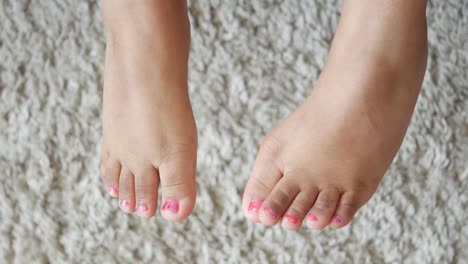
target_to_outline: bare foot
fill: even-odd
[[[125,212],[130,213],[135,211],[142,217],[152,217],[157,210],[158,186],[161,187],[161,212],[164,218],[171,221],[178,221],[187,218],[194,206],[196,194],[195,176],[196,166],[197,133],[187,89],[187,68],[190,40],[190,32],[185,1],[149,1],[103,0],[103,12],[108,31],[104,90],[103,121],[103,141],[101,157],[101,171],[107,191],[111,196],[119,198],[120,208]]]
[[[427,52],[425,1],[357,1],[345,0],[342,15],[327,63],[310,97],[291,115],[269,133],[261,146],[243,197],[243,212],[248,219],[268,225],[274,225],[281,221],[283,228],[293,230],[298,229],[305,218],[310,229],[321,229],[329,225],[334,228],[340,228],[348,224],[359,208],[371,198],[397,152],[406,132],[419,92],[425,71]]]

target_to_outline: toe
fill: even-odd
[[[187,218],[193,210],[196,198],[196,184],[195,180],[196,176],[196,160],[195,151],[188,152],[182,152],[166,157],[159,167],[159,170],[161,182],[161,213],[164,218],[169,221],[181,221]]]
[[[148,168],[144,168],[141,172],[134,173],[135,195],[135,210],[138,215],[145,218],[149,218],[155,215],[157,207],[157,200],[158,176],[157,170],[153,166]]]
[[[334,187],[330,187],[320,191],[314,205],[310,211],[307,217],[307,224],[309,228],[316,230],[322,229],[329,224],[337,205],[338,201],[340,197],[340,193],[339,189]]]
[[[267,198],[283,175],[282,174],[275,162],[275,153],[276,146],[274,141],[265,140],[260,149],[258,154],[250,177],[246,185],[243,197],[242,208],[244,214],[246,218],[256,223],[260,223],[259,215],[259,211],[263,201]]]
[[[314,189],[301,190],[289,207],[286,212],[283,216],[281,223],[282,227],[288,230],[297,230],[301,225],[305,217],[314,203],[317,197],[318,193],[318,189],[314,188]]]
[[[358,197],[359,196],[351,192],[345,192],[341,197],[336,210],[332,218],[329,226],[336,229],[341,228],[347,225],[351,220],[360,207],[367,201]]]
[[[105,170],[105,186],[108,194],[113,197],[118,197],[119,191],[118,187],[119,185],[119,179],[121,171],[121,163],[115,160],[110,160],[112,161],[108,161]]]
[[[104,144],[101,145],[100,158],[100,164],[99,162],[100,169],[99,167],[102,180],[105,181],[105,177],[106,175],[105,173],[106,169],[106,165],[109,157],[109,153],[105,147],[104,148]]]
[[[100,168],[100,173],[102,181],[105,183],[105,170],[106,172],[105,165],[104,166],[103,162],[100,163],[100,167],[99,170]]]
[[[135,208],[135,190],[134,177],[132,173],[127,167],[123,167],[121,171],[119,183],[119,206],[121,210],[127,213],[130,213],[134,212]]]
[[[286,210],[299,192],[301,187],[295,183],[287,178],[283,177],[278,183],[268,197],[265,199],[259,212],[259,218],[262,223],[269,226],[275,225],[281,218]]]

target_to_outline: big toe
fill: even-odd
[[[270,226],[275,225],[279,221],[298,193],[299,193],[300,189],[299,185],[289,179],[283,177],[278,183],[270,194],[265,200],[259,212],[259,220],[264,224]]]
[[[161,204],[161,213],[164,218],[169,221],[181,221],[187,218],[194,208],[196,197],[196,151],[189,151],[185,152],[179,152],[167,156],[163,161],[159,167],[160,178],[161,182],[161,195],[162,199]]]
[[[260,223],[260,208],[262,208],[263,203],[273,190],[282,177],[282,173],[276,165],[274,152],[275,146],[271,141],[264,141],[261,146],[258,154],[250,177],[246,185],[243,197],[242,208],[244,214],[246,218],[256,223]]]
[[[109,153],[106,147],[105,147],[103,143],[101,146],[100,155],[100,161],[99,166],[101,178],[102,179],[104,183],[105,182],[106,174],[106,165],[108,161],[109,157]]]

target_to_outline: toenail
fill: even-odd
[[[148,211],[149,208],[148,205],[144,204],[141,204],[136,207],[136,211],[139,212],[139,213]]]
[[[316,215],[312,213],[310,213],[308,217],[309,220],[312,221],[317,221],[318,219]]]
[[[113,186],[109,186],[107,190],[108,193],[113,196],[117,196],[118,194],[118,190],[117,188]]]
[[[336,215],[333,217],[334,222],[339,224],[343,222],[343,220],[340,216]]]
[[[267,213],[266,214],[268,215],[274,219],[276,219],[278,217],[278,213],[273,209],[268,207],[263,210]]]
[[[298,220],[296,216],[292,214],[285,214],[284,217],[285,220],[293,224],[297,224]]]
[[[263,202],[264,201],[258,200],[252,200],[249,206],[248,211],[252,213],[258,213],[259,209],[261,206]]]
[[[125,208],[129,206],[129,201],[127,200],[120,200],[119,203],[120,207]]]
[[[179,201],[177,200],[167,200],[163,203],[162,210],[165,211],[175,213],[177,213],[179,210]]]

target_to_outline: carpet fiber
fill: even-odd
[[[183,223],[168,223],[157,217],[148,221],[119,212],[117,201],[108,197],[100,181],[98,165],[101,136],[101,110],[105,32],[98,2],[70,0],[0,0],[0,263],[412,263],[466,263],[468,259],[468,115],[468,4],[466,0],[432,1],[428,9],[430,52],[424,86],[405,141],[375,196],[359,211],[351,225],[341,230],[308,231],[305,227],[295,233],[284,231],[279,227],[269,228],[247,222],[241,214],[240,205],[242,192],[262,137],[301,102],[310,92],[324,62],[340,13],[340,1],[326,0],[248,1],[194,0],[189,3],[192,34],[189,87],[199,131],[198,189],[197,204],[192,216]]]

